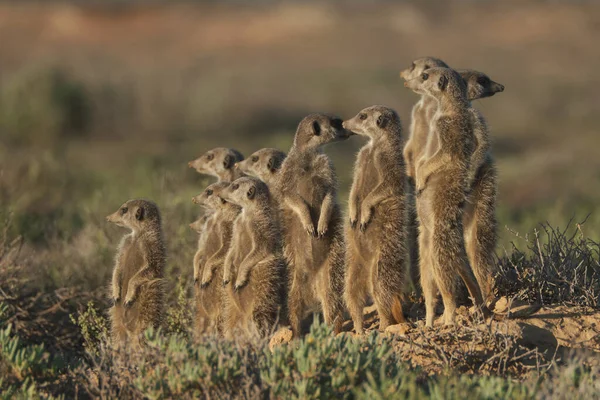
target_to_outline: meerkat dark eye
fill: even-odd
[[[121,215],[123,215],[127,213],[128,209],[127,207],[122,207],[120,211],[121,211]]]
[[[359,115],[359,119],[362,120],[366,120],[367,118],[367,114],[365,113],[360,113]]]
[[[426,81],[429,77],[429,74],[425,73],[424,72],[421,76],[421,78],[424,80],[422,81]]]
[[[208,161],[210,161],[214,159],[214,154],[209,154],[206,156]]]
[[[251,161],[255,163],[256,162],[258,161],[259,157],[257,156],[252,156],[251,159]]]
[[[489,82],[489,78],[485,77],[481,76],[483,77],[478,77],[477,82],[479,84],[483,86],[488,85],[490,81]]]
[[[319,123],[316,121],[314,121],[312,125],[314,135],[319,136],[321,132],[321,128]]]
[[[206,190],[206,195],[209,196],[211,196],[213,194],[213,190],[209,189]]]
[[[239,184],[234,184],[231,186],[232,190],[237,190],[239,188]]]

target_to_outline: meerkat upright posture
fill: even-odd
[[[345,300],[353,320],[356,333],[361,334],[363,330],[363,308],[369,295],[373,297],[380,319],[380,329],[384,330],[390,324],[405,322],[401,301],[407,276],[408,258],[406,246],[406,236],[405,167],[402,152],[402,130],[400,118],[394,110],[381,106],[372,106],[361,111],[353,118],[344,122],[343,127],[351,132],[369,138],[369,142],[359,152],[354,170],[354,177],[349,200],[349,224],[346,230],[346,275]]]
[[[228,299],[226,304],[224,330],[226,337],[231,337],[238,332],[251,336],[265,337],[273,331],[279,321],[285,318],[286,280],[286,267],[281,248],[281,234],[274,205],[267,185],[257,178],[245,177],[235,181],[221,192],[222,199],[241,207],[241,211],[234,221],[232,240],[225,261],[223,275],[223,284],[226,288]]]
[[[470,111],[473,124],[475,140],[475,149],[470,161],[469,172],[467,179],[469,191],[464,213],[463,221],[466,249],[471,266],[481,289],[484,301],[489,302],[494,297],[492,292],[497,271],[494,259],[494,255],[497,239],[497,223],[495,214],[497,187],[497,173],[492,155],[489,133],[486,122],[482,114],[476,109],[472,107]],[[487,98],[504,91],[504,86],[492,80],[485,74],[474,70],[457,70],[467,85],[469,100]]]
[[[408,220],[407,224],[409,253],[410,257],[410,274],[411,282],[417,294],[419,293],[419,242],[418,238],[419,224],[416,211],[415,170],[416,163],[426,146],[429,133],[429,122],[437,109],[437,101],[427,93],[422,93],[419,101],[414,105],[412,110],[409,136],[404,147],[403,153],[406,166],[407,183],[406,191]],[[444,61],[433,57],[422,57],[413,61],[410,67],[400,72],[400,76],[407,82],[418,78],[427,69],[435,67],[448,67]]]
[[[112,281],[112,298],[114,305],[111,310],[111,316],[113,343],[118,346],[123,345],[130,340],[135,345],[139,343],[140,336],[146,328],[152,327],[156,328],[160,326],[163,316],[165,300],[163,278],[166,256],[166,252],[163,237],[160,212],[156,204],[150,201],[137,199],[127,201],[114,213],[106,217],[107,221],[131,230],[131,233],[124,236],[118,248]]]
[[[259,178],[269,186],[271,191],[274,187],[279,172],[284,159],[286,158],[286,153],[277,149],[269,148],[263,148],[250,155],[247,159],[236,163],[235,168],[239,169],[242,173]]]
[[[438,106],[432,119],[430,136],[425,153],[417,163],[415,170],[416,177],[417,211],[420,223],[419,245],[421,268],[421,282],[426,304],[426,326],[433,326],[435,300],[438,288],[441,293],[445,308],[444,319],[446,324],[453,324],[456,305],[456,277],[460,276],[465,283],[476,305],[485,310],[480,288],[469,265],[465,248],[463,232],[463,213],[468,185],[469,164],[474,148],[474,136],[466,83],[456,71],[446,68],[430,68],[419,77],[405,82],[406,86],[418,93],[427,93],[437,100]]]
[[[223,273],[223,264],[231,242],[233,222],[240,212],[240,208],[234,204],[224,201],[220,196],[223,190],[229,186],[229,182],[218,182],[208,186],[200,195],[193,197],[193,202],[208,208],[213,212],[206,222],[206,229],[202,230],[193,263],[195,294],[196,292],[196,315],[195,322],[197,334],[221,332],[222,328],[222,316],[224,291],[219,279],[213,279],[217,277],[221,277]]]
[[[299,337],[301,322],[306,312],[320,306],[326,323],[332,325],[337,333],[341,330],[343,307],[344,263],[344,250],[342,216],[336,199],[337,179],[331,161],[321,150],[325,144],[349,138],[350,133],[342,127],[343,122],[340,118],[322,114],[310,114],[299,123],[291,149],[283,162],[276,185],[284,224],[284,239],[289,269],[289,297],[288,308],[292,332],[295,337]]]

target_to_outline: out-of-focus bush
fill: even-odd
[[[87,94],[84,86],[60,69],[48,68],[50,69],[27,69],[12,76],[7,80],[0,83],[0,139],[12,145],[50,145],[62,137],[83,135],[87,130],[90,124],[90,112]]]

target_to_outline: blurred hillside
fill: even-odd
[[[4,212],[13,210],[17,228],[34,242],[56,237],[71,239],[91,224],[103,226],[102,218],[128,198],[139,196],[154,198],[167,210],[167,221],[188,222],[198,213],[188,199],[210,181],[187,169],[187,162],[213,146],[232,146],[247,154],[264,146],[288,149],[298,121],[309,112],[326,111],[348,118],[367,105],[386,104],[398,110],[408,132],[411,108],[418,97],[404,87],[397,73],[418,56],[436,55],[456,67],[479,69],[507,87],[503,94],[474,103],[486,116],[494,138],[494,149],[500,172],[500,223],[517,230],[531,229],[541,220],[563,225],[574,214],[578,221],[596,210],[600,193],[600,159],[598,153],[600,118],[600,5],[583,2],[479,2],[324,4],[279,3],[250,6],[238,4],[157,4],[150,6],[47,4],[0,4],[0,199]],[[341,183],[340,200],[345,206],[353,159],[360,139],[327,148],[334,159]],[[593,213],[585,233],[599,236],[600,213]],[[177,229],[193,243],[193,236],[183,227]],[[512,236],[502,228],[504,238]]]

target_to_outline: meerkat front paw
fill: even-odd
[[[205,268],[205,270],[202,278],[201,287],[204,288],[208,287],[208,286],[212,280],[213,276],[213,272],[211,267],[207,265]]]
[[[131,308],[135,301],[135,298],[133,296],[129,297],[129,296],[125,299],[124,304],[124,306],[127,308]]]
[[[356,207],[351,205],[349,207],[349,222],[352,229],[356,228],[358,219],[358,211]]]
[[[361,232],[365,232],[366,229],[371,219],[372,215],[372,209],[369,207],[365,207],[365,208],[361,210],[361,215],[360,228]]]
[[[238,279],[235,284],[234,287],[234,289],[236,292],[242,289],[247,284],[247,280],[242,280]]]
[[[312,225],[312,221],[310,224],[306,224],[305,227],[306,232],[311,236],[314,237],[316,236],[316,231],[313,224]]]
[[[317,232],[318,233],[318,237],[320,238],[324,237],[328,230],[328,225],[326,221],[319,221]]]

